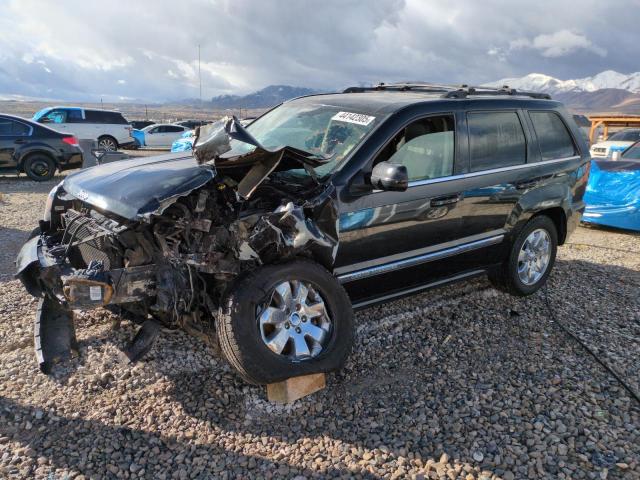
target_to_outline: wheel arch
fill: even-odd
[[[102,138],[109,138],[113,140],[116,146],[116,148],[120,148],[120,144],[117,138],[114,136],[110,134],[103,134],[99,136],[98,136],[97,140],[98,144]]]
[[[512,211],[507,224],[506,228],[514,239],[529,220],[537,216],[544,215],[549,217],[553,222],[556,228],[558,236],[558,244],[562,245],[566,240],[568,232],[567,223],[571,206],[571,189],[566,185],[557,183],[544,186],[540,188],[529,191],[522,196]]]
[[[37,149],[35,150],[30,150],[22,153],[17,164],[17,168],[19,172],[24,172],[24,165],[27,160],[31,157],[35,155],[43,155],[49,157],[54,163],[56,169],[59,169],[60,165],[54,153],[44,149]]]

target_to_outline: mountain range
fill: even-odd
[[[569,108],[576,111],[589,113],[604,112],[614,112],[630,114],[640,114],[640,72],[625,74],[608,70],[593,76],[584,78],[564,80],[540,73],[532,73],[522,77],[506,78],[486,84],[493,86],[508,86],[516,89],[550,93],[553,98],[562,102]],[[209,106],[218,109],[234,109],[239,108],[258,109],[269,108],[289,99],[304,95],[309,95],[322,92],[310,88],[281,85],[272,85],[247,95],[225,95],[213,97]]]
[[[562,102],[569,108],[577,111],[594,113],[599,112],[615,112],[629,114],[640,114],[640,72],[625,74],[610,70],[606,70],[594,76],[576,79],[562,80],[551,76],[538,73],[533,73],[520,77],[502,79],[487,84],[493,86],[508,86],[520,90],[525,90],[549,93],[553,98]]]
[[[272,107],[292,98],[306,95],[310,95],[322,92],[310,88],[289,86],[285,85],[272,85],[245,96],[233,95],[224,95],[211,98],[211,106],[216,109],[239,108],[252,108],[256,109]]]

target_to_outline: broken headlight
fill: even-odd
[[[46,202],[43,217],[43,221],[51,221],[52,213],[53,206],[56,199],[59,191],[62,189],[63,181],[62,181],[54,187],[49,193]]]

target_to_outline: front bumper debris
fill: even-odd
[[[29,293],[40,298],[34,322],[34,344],[36,356],[40,369],[44,373],[50,373],[54,363],[67,359],[78,354],[73,315],[72,309],[85,309],[140,301],[155,294],[155,265],[150,265],[115,269],[105,273],[100,262],[94,262],[85,269],[76,269],[52,255],[42,237],[37,237],[28,241],[20,251],[16,261],[17,270],[16,277],[20,279]],[[158,330],[151,324],[140,334],[136,336],[126,353],[131,361],[135,361],[150,349]]]

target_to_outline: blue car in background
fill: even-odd
[[[582,222],[618,228],[640,231],[640,142],[636,142],[624,151],[619,160],[592,160],[589,179],[584,199],[586,207]]]

